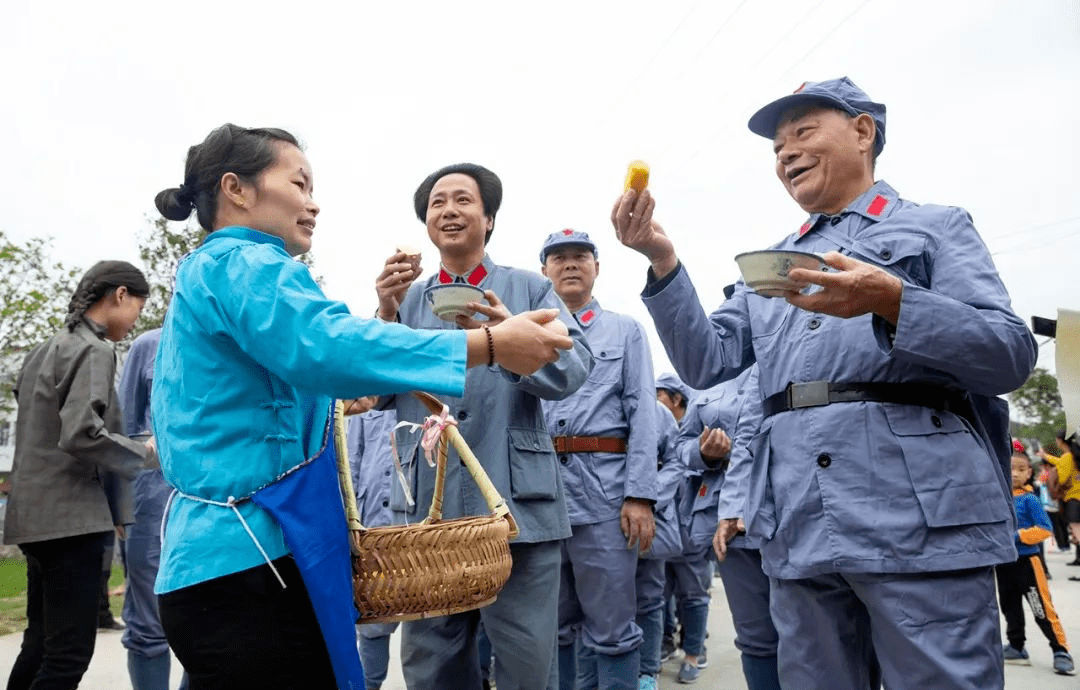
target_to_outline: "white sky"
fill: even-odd
[[[426,272],[436,267],[437,255],[412,211],[411,194],[424,175],[443,165],[468,159],[500,174],[506,192],[489,250],[495,262],[535,269],[545,234],[568,226],[589,232],[600,246],[601,275],[595,292],[605,307],[633,314],[653,330],[639,299],[646,260],[617,243],[607,217],[630,159],[649,160],[658,212],[710,312],[737,276],[734,254],[770,245],[798,227],[805,217],[773,176],[770,143],[748,132],[744,123],[757,107],[809,81],[846,75],[888,107],[887,143],[876,172],[909,200],[965,206],[990,247],[1019,315],[1055,317],[1058,307],[1080,308],[1080,208],[1077,123],[1080,110],[1080,5],[1074,0],[947,2],[940,0],[725,0],[489,2],[146,2],[7,2],[0,27],[3,91],[0,130],[8,134],[0,174],[0,228],[16,239],[51,235],[57,259],[85,268],[102,257],[138,261],[136,234],[146,223],[157,191],[181,183],[186,150],[222,122],[287,128],[303,140],[314,168],[320,213],[313,255],[328,292],[364,315],[374,310],[374,278],[397,242],[424,247]],[[657,373],[671,368],[652,334]],[[1053,369],[1053,344],[1041,348],[1040,365]]]

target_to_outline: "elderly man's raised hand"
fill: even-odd
[[[828,272],[797,268],[790,271],[788,277],[795,282],[819,285],[822,289],[807,295],[795,293],[786,296],[788,303],[805,310],[845,318],[849,318],[869,313],[877,314],[893,325],[898,323],[903,284],[899,278],[876,266],[836,252],[828,252],[822,259],[833,270]]]
[[[639,194],[634,189],[629,189],[617,199],[612,210],[611,219],[618,239],[622,243],[647,257],[650,261],[657,278],[662,278],[677,267],[678,260],[672,243],[658,223],[652,219],[655,206],[655,200],[647,189]]]

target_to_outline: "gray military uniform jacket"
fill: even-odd
[[[540,399],[562,399],[576,391],[586,379],[592,365],[591,352],[581,330],[545,277],[526,271],[496,265],[485,255],[482,264],[469,275],[469,283],[494,291],[512,313],[544,308],[559,308],[575,347],[561,353],[559,359],[527,377],[518,377],[497,366],[478,366],[468,370],[463,398],[439,397],[448,405],[462,435],[505,500],[521,531],[516,543],[531,543],[562,539],[571,536],[563,484],[541,406]],[[391,504],[396,522],[416,522],[426,516],[433,495],[435,470],[428,465],[421,449],[409,453],[399,443],[405,475],[417,505],[408,506],[399,482],[392,482]],[[451,449],[446,477],[443,511],[444,518],[489,514],[489,508],[455,451]],[[453,329],[459,326],[436,318],[422,292],[437,281],[449,282],[454,278],[442,271],[411,287],[399,310],[399,321],[413,328]],[[395,404],[399,421],[422,422],[430,413],[414,397],[398,394]]]
[[[18,410],[11,493],[7,509],[4,536],[5,544],[27,543],[113,530],[114,522],[103,483],[105,471],[114,472],[124,480],[131,480],[144,465],[145,446],[121,433],[121,414],[114,385],[116,366],[114,349],[104,338],[104,328],[85,319],[70,332],[65,328],[45,343],[34,348],[26,358],[16,384]]]

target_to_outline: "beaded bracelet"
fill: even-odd
[[[495,363],[495,355],[494,340],[490,328],[486,324],[481,326],[486,334],[489,358],[488,366],[493,366]]]

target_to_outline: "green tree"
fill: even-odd
[[[1065,414],[1056,377],[1044,368],[1036,368],[1026,382],[1010,395],[1010,401],[1022,416],[1014,431],[1015,436],[1023,438],[1035,438],[1042,446],[1053,448],[1053,442],[1056,432],[1065,427]]]
[[[69,302],[82,271],[77,268],[70,268],[50,259],[51,239],[33,238],[23,243],[15,243],[0,230],[0,417],[5,416],[14,410],[15,405],[12,390],[23,360],[29,349],[47,339],[62,327]]]
[[[174,275],[179,261],[188,253],[196,248],[207,234],[193,221],[182,223],[171,223],[161,216],[155,219],[148,219],[147,225],[137,236],[142,269],[150,285],[150,295],[138,320],[132,330],[131,338],[144,332],[161,326],[172,296]]]

